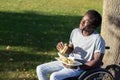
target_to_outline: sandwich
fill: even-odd
[[[59,58],[59,60],[66,64],[74,64],[76,62],[74,60],[67,58]]]
[[[59,51],[59,53],[64,54],[65,54],[66,50],[67,52],[68,47],[66,43],[65,44],[64,48]]]

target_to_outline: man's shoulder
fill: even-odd
[[[80,32],[82,31],[78,28],[75,28],[71,31],[74,32]]]
[[[93,36],[94,39],[95,37],[95,40],[100,41],[104,41],[103,37],[101,35],[101,33],[100,35],[97,31]]]
[[[98,32],[94,31],[96,32],[93,32],[92,36],[95,37],[101,37],[101,36]]]
[[[75,28],[72,30],[79,30],[79,28]]]

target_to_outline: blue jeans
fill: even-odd
[[[41,65],[38,65],[36,70],[37,74],[39,80],[49,80],[47,77],[47,74],[51,73],[50,78],[50,80],[58,80],[62,80],[69,77],[79,76],[81,72],[82,74],[83,70],[78,69],[80,70],[76,69],[71,69],[65,68],[61,62],[57,61],[53,61],[53,62],[46,63]]]

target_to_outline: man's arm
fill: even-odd
[[[102,62],[102,61],[104,54],[103,54],[99,52],[98,53],[94,53],[93,59],[92,60],[85,63],[83,64],[85,65],[80,66],[80,68],[85,70],[93,68],[97,68],[97,67],[101,66]]]
[[[68,49],[66,51],[67,54],[71,53],[73,50],[73,44],[68,44]]]

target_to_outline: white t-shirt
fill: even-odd
[[[93,56],[93,54],[99,52],[104,54],[105,52],[105,43],[103,39],[100,34],[96,33],[98,32],[93,32],[92,34],[88,36],[84,36],[83,37],[82,32],[79,28],[75,28],[72,32],[71,34],[69,43],[72,43],[74,48],[73,51],[69,56],[70,58],[71,56],[75,58],[75,59],[84,60],[85,62],[88,61],[92,60]]]

